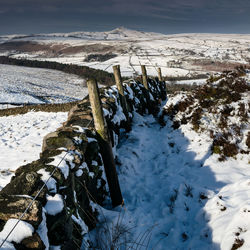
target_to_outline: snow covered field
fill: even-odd
[[[0,189],[2,189],[10,180],[13,175],[15,170],[22,165],[26,164],[35,160],[39,159],[39,155],[41,152],[43,137],[47,134],[56,130],[67,118],[67,113],[65,112],[52,113],[38,112],[29,112],[29,113],[22,115],[4,117],[0,117],[0,160],[1,164],[0,169]]]
[[[250,60],[250,34],[184,34],[168,35],[153,33],[149,33],[126,29],[121,27],[108,32],[80,32],[49,34],[0,36],[0,55],[8,55],[15,58],[26,58],[40,60],[54,61],[64,63],[83,65],[112,72],[112,65],[117,64],[121,65],[122,75],[129,76],[140,73],[140,64],[146,64],[149,75],[157,75],[156,67],[161,67],[163,75],[174,76],[188,76],[195,74],[217,71],[221,71],[229,67],[233,68],[237,63],[249,64]],[[97,59],[86,60],[89,55],[97,56],[102,55],[108,55],[112,54],[112,58],[101,61]]]
[[[79,100],[87,95],[87,89],[84,85],[86,80],[80,78],[75,75],[69,74],[54,70],[41,69],[17,66],[8,65],[4,65],[0,64],[0,107],[6,108],[6,103],[23,104],[28,103],[32,104],[51,103],[61,103]]]

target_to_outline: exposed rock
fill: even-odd
[[[32,201],[32,200],[33,199],[24,197],[16,196],[5,196],[1,195],[0,198],[1,207],[0,214],[0,220],[6,221],[9,219],[19,219],[19,218]],[[30,208],[24,215],[21,219],[30,223],[34,226],[38,226],[41,223],[42,219],[42,206],[40,202],[35,200],[32,204]]]
[[[33,198],[37,194],[44,183],[40,180],[40,175],[35,172],[23,172],[18,176],[13,178],[11,182],[4,187],[1,191],[1,194],[8,195],[24,195],[33,196]],[[46,187],[44,187],[37,198],[37,199],[43,203],[44,202],[46,197],[45,196],[48,191]]]
[[[46,148],[48,150],[60,148],[65,148],[70,150],[74,150],[75,148],[75,146],[73,140],[69,138],[65,137],[58,137],[58,132],[52,132],[44,137],[43,142],[42,150],[43,152]]]
[[[58,168],[56,170],[54,166],[48,165],[52,160],[53,162],[53,158],[49,158],[56,155],[58,155],[63,151],[59,150],[54,150],[48,151],[45,150],[41,155],[41,159],[32,162],[26,165],[20,167],[16,170],[14,179],[15,178],[23,174],[24,173],[37,172],[41,169],[43,169],[51,174],[53,170],[54,171],[53,178],[57,181],[58,185],[60,185],[65,181],[64,177],[62,173]]]
[[[247,139],[246,140],[246,144],[249,150],[250,148],[250,132],[248,132]]]
[[[55,132],[53,132],[45,136],[43,140],[43,144],[42,151],[49,150],[55,150],[59,148],[65,148],[69,150],[73,150],[76,149],[76,145],[74,141],[74,137],[77,137],[82,141],[81,146],[84,152],[84,148],[87,144],[87,139],[84,133],[80,133],[76,131],[73,127],[65,126],[60,128]],[[81,120],[81,117],[77,119]]]
[[[66,126],[78,126],[88,128],[86,127],[91,128],[93,129],[94,127],[94,122],[87,119],[81,119],[77,117],[73,117],[65,123],[63,124]]]
[[[39,235],[36,233],[34,233],[31,237],[25,238],[25,239],[21,241],[21,243],[15,246],[17,250],[34,249],[42,250],[45,249],[45,246]]]

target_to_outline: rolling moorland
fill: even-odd
[[[16,35],[0,36],[0,55],[7,56],[14,58],[24,58],[29,59],[42,60],[87,66],[91,68],[104,70],[112,73],[112,65],[120,63],[123,76],[131,76],[140,72],[140,64],[146,64],[149,74],[156,75],[155,67],[160,66],[164,75],[173,76],[190,76],[202,74],[215,71],[220,72],[224,70],[232,69],[240,64],[249,64],[250,60],[249,41],[250,35],[228,34],[188,34],[166,35],[155,33],[148,33],[131,30],[122,27],[106,32],[80,32],[66,33],[44,34]]]
[[[125,206],[120,208],[112,209],[108,203],[102,207],[92,207],[99,211],[99,224],[95,229],[84,235],[82,249],[89,247],[103,249],[113,248],[164,249],[250,249],[250,214],[249,170],[250,130],[249,118],[250,102],[250,73],[249,69],[250,57],[250,35],[191,34],[167,35],[134,31],[119,28],[109,32],[92,33],[88,32],[77,32],[65,34],[16,35],[0,37],[0,55],[16,59],[57,62],[65,64],[74,64],[112,72],[112,65],[120,63],[123,76],[131,77],[140,75],[140,65],[145,64],[149,75],[156,76],[156,68],[160,66],[167,83],[168,100],[161,104],[161,112],[156,116],[150,115],[142,116],[135,112],[131,132],[124,135],[114,151],[119,179],[124,200]],[[3,109],[8,108],[19,100],[18,105],[30,103],[65,103],[82,99],[87,93],[83,83],[85,79],[54,70],[40,69],[6,65],[0,65],[0,95]],[[37,159],[41,150],[43,137],[57,128],[66,120],[67,112],[29,112],[25,114],[0,117],[0,150],[1,155],[0,184],[1,189],[8,183],[18,167]],[[45,247],[49,247],[47,237],[40,235]],[[6,233],[3,229],[0,233],[0,243]],[[7,244],[18,243],[12,236],[13,242]]]

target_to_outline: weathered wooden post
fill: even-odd
[[[118,179],[112,148],[110,140],[110,137],[106,121],[104,118],[103,113],[101,102],[99,94],[99,91],[96,80],[91,79],[87,81],[87,85],[89,94],[89,97],[91,105],[95,128],[98,136],[98,140],[103,161],[106,175],[109,187],[110,194],[113,207],[117,206],[123,203],[123,200]]]
[[[141,65],[142,77],[144,87],[148,90],[149,89],[147,79],[147,74],[145,65]]]
[[[120,66],[119,65],[115,65],[114,67],[113,65],[113,69],[116,85],[118,90],[119,96],[120,101],[122,108],[127,120],[127,124],[129,125],[129,119],[128,106],[125,95],[124,96],[124,91],[122,83],[120,68]]]
[[[162,74],[160,66],[157,70],[158,71],[158,75],[159,81],[163,82],[161,81],[163,81]]]
[[[166,99],[166,95],[165,90],[166,92],[166,87],[167,86],[163,85],[164,83],[162,75],[161,69],[159,66],[157,69],[158,73],[158,77],[160,84],[159,82],[161,91],[161,96],[160,103],[162,98],[164,100]]]

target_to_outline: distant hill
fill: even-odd
[[[167,35],[156,33],[151,33],[132,30],[121,27],[110,31],[104,32],[81,32],[24,35],[12,35],[0,36],[0,55],[15,58],[24,58],[32,60],[46,61],[50,61],[67,64],[74,64],[102,70],[112,73],[112,65],[117,64],[121,65],[122,75],[129,76],[140,74],[140,64],[146,64],[149,75],[157,75],[156,67],[161,67],[163,74],[169,77],[184,76],[193,76],[210,72],[219,72],[223,70],[229,70],[241,65],[249,65],[250,61],[250,35],[234,34],[185,34]]]

